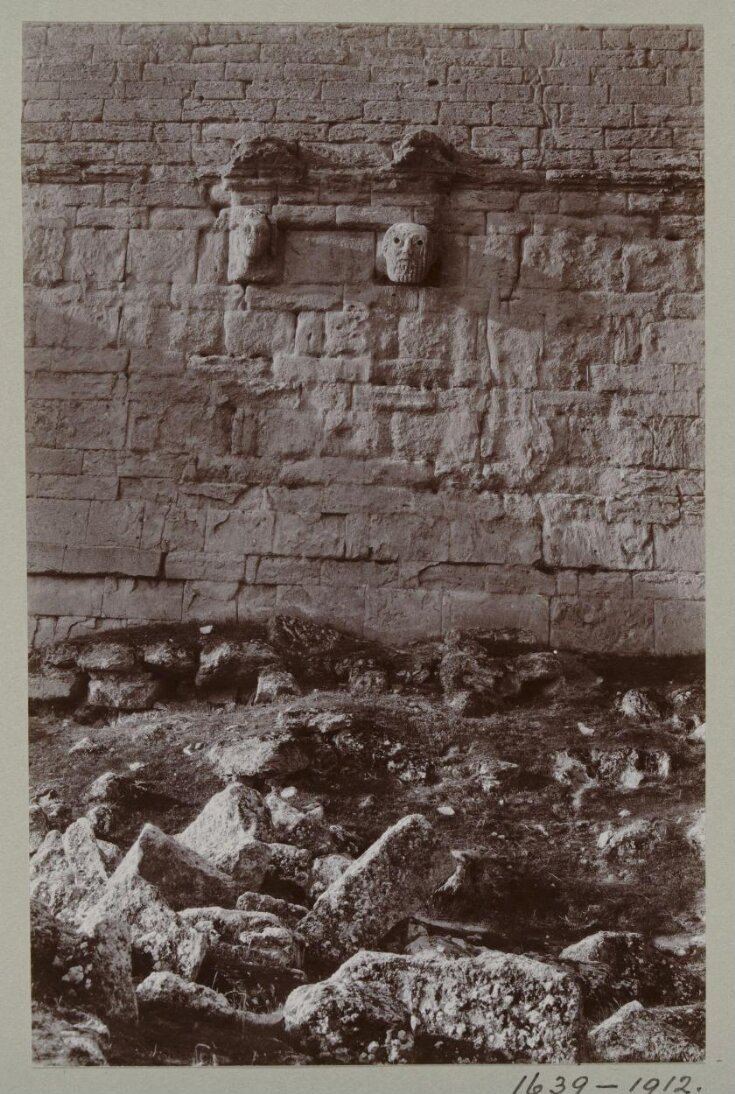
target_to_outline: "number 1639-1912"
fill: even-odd
[[[652,1094],[656,1092],[663,1094],[701,1094],[702,1086],[693,1086],[691,1076],[683,1075],[670,1077],[666,1079],[640,1076],[627,1083],[623,1082],[619,1083],[594,1082],[588,1075],[579,1074],[572,1078],[558,1076],[548,1085],[540,1079],[540,1072],[533,1075],[524,1075],[513,1090],[511,1094],[579,1094],[586,1089],[590,1091],[617,1091],[621,1094]]]

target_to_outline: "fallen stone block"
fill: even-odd
[[[634,1063],[655,1062],[680,1063],[697,1062],[704,1059],[704,1005],[646,1008],[638,1001],[630,1001],[609,1018],[589,1031],[588,1039],[592,1060],[614,1063]]]
[[[279,657],[271,645],[258,640],[242,641],[214,638],[205,643],[200,653],[199,664],[195,682],[198,688],[223,687],[253,687],[263,666],[278,665]]]
[[[135,661],[134,653],[130,645],[115,640],[104,640],[86,643],[79,648],[76,659],[77,665],[85,671],[96,670],[107,672],[130,670],[134,667]]]
[[[31,967],[34,999],[63,999],[65,1004],[98,1014],[108,1020],[131,1022],[137,1020],[137,1007],[132,976],[130,933],[125,923],[111,917],[103,918],[89,931],[77,931],[67,923],[55,917],[36,899],[31,904]]]
[[[656,700],[646,691],[639,689],[629,689],[615,702],[615,708],[632,722],[645,723],[661,719],[662,712]]]
[[[126,711],[138,711],[150,709],[159,697],[161,688],[160,681],[150,675],[141,673],[129,675],[109,672],[103,675],[91,675],[89,682],[87,700],[90,707]]]
[[[273,667],[268,667],[261,670],[258,676],[257,685],[254,700],[254,704],[268,704],[277,702],[283,699],[301,695],[301,690],[294,676],[286,670]]]
[[[574,978],[554,967],[527,957],[486,950],[480,956],[453,958],[431,955],[412,956],[370,952],[359,952],[338,969],[328,980],[294,989],[284,1005],[284,1029],[323,1059],[347,1062],[358,1060],[370,1042],[383,1039],[389,1030],[402,1031],[410,1049],[407,1059],[425,1042],[421,1059],[430,1059],[430,1042],[449,1041],[462,1046],[464,1057],[480,1062],[572,1063],[580,1057],[582,998]]]
[[[266,777],[279,778],[306,769],[309,765],[309,758],[303,750],[290,736],[282,734],[245,735],[213,746],[207,756],[217,772],[224,777]]]
[[[434,890],[453,873],[454,862],[449,852],[441,847],[430,823],[419,813],[403,818],[389,829],[356,860],[322,893],[300,926],[310,955],[319,962],[336,965],[358,950],[375,945],[398,922],[420,909]]]
[[[211,941],[223,941],[235,944],[243,932],[261,930],[267,927],[283,927],[282,921],[271,912],[252,911],[214,907],[188,908],[179,913],[182,920],[190,924],[203,933],[207,934]]]
[[[142,1017],[158,1011],[163,1017],[174,1020],[184,1018],[196,1021],[207,1021],[232,1025],[237,1023],[238,1012],[223,995],[204,985],[193,983],[169,971],[158,971],[150,974],[136,987],[136,994]]]
[[[198,905],[220,905],[224,907],[233,907],[241,886],[195,852],[181,845],[178,840],[164,833],[152,824],[146,824],[110,881],[117,875],[124,876],[134,873],[155,886],[163,898],[174,911]]]
[[[666,1004],[693,1003],[703,996],[703,982],[696,969],[674,956],[658,950],[641,933],[629,932],[600,931],[565,948],[560,955],[560,960],[573,963],[589,1001],[589,1008],[592,1013],[604,1013],[611,1001],[620,1002],[639,1000],[646,1004]]]
[[[266,840],[272,837],[270,815],[260,794],[253,789],[238,783],[233,783],[210,799],[197,817],[176,838],[180,843],[194,851],[216,867],[250,889],[259,889],[270,858],[270,852]]]
[[[110,1033],[106,1025],[96,1016],[76,1010],[55,1010],[34,1004],[32,1011],[32,1029],[31,1042],[34,1063],[57,1067],[103,1066],[108,1063],[106,1055],[110,1045]]]
[[[30,861],[30,898],[39,900],[54,914],[70,922],[77,922],[95,904],[105,889],[110,871],[100,843],[95,836],[89,818],[83,817],[71,824],[63,834],[55,829],[49,832]]]
[[[319,896],[334,882],[338,880],[354,860],[351,856],[340,854],[329,854],[315,858],[311,866],[308,893],[310,899],[314,900]]]
[[[52,673],[33,673],[28,676],[28,696],[31,704],[50,704],[70,702],[82,697],[84,689],[84,678],[81,673],[71,672],[56,672]]]
[[[244,930],[239,933],[237,942],[242,952],[243,959],[254,964],[272,966],[288,969],[299,969],[303,962],[303,944],[286,926],[266,926],[256,930]]]
[[[282,1027],[282,1018],[279,1012],[270,1015],[255,1014],[236,1008],[220,993],[205,985],[193,983],[171,972],[161,971],[152,973],[138,985],[136,992],[142,1017],[159,1016],[168,1021],[202,1022],[244,1030],[248,1029],[266,1032],[279,1032]]]
[[[133,948],[146,956],[158,968],[169,969],[190,977],[196,976],[207,949],[207,937],[177,916],[178,910],[198,905],[233,907],[238,891],[237,884],[202,858],[148,823],[109,880],[101,897],[85,918],[82,925],[87,929],[101,916],[111,913],[125,920],[130,928]]]

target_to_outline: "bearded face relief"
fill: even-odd
[[[423,281],[432,263],[433,255],[432,237],[429,228],[423,225],[407,222],[392,225],[384,235],[381,250],[385,263],[387,275],[392,282],[406,284],[417,284]]]
[[[231,283],[246,280],[262,280],[268,276],[271,266],[272,227],[267,214],[260,210],[242,206],[233,206],[229,211],[229,246],[228,279]]]

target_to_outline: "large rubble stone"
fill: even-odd
[[[103,1066],[108,1063],[106,1055],[110,1045],[110,1032],[106,1025],[96,1016],[77,1010],[59,1011],[34,1004],[32,1012],[32,1050],[34,1063],[57,1067]]]
[[[63,834],[55,829],[49,832],[30,861],[30,884],[31,898],[39,900],[56,915],[73,922],[79,919],[93,906],[104,890],[109,876],[109,860],[103,852],[103,845],[96,839],[89,818],[83,817],[69,825]]]
[[[238,783],[232,783],[210,799],[201,812],[176,838],[181,843],[200,855],[218,869],[232,877],[249,889],[259,889],[270,858],[270,853],[265,840],[272,836],[270,816],[261,795],[253,789]]]
[[[283,925],[279,917],[271,912],[221,908],[213,907],[192,908],[186,909],[179,913],[182,919],[207,935],[214,941],[221,940],[232,943],[237,942],[241,933],[260,930],[266,927],[279,927]]]
[[[287,733],[271,733],[273,734],[231,736],[230,740],[216,744],[208,751],[208,758],[219,774],[226,778],[281,777],[291,775],[308,767],[309,759],[304,750]]]
[[[697,1062],[704,1059],[704,1005],[646,1008],[638,1001],[631,1001],[589,1032],[588,1040],[593,1060],[615,1063],[633,1063],[652,1062],[682,1063]]]
[[[460,1044],[470,1059],[487,1062],[520,1061],[570,1063],[579,1057],[581,1030],[581,995],[574,978],[552,966],[526,957],[488,950],[475,957],[447,958],[433,954],[413,956],[361,951],[340,967],[328,980],[294,989],[284,1007],[285,1028],[323,1059],[346,1061],[357,1060],[371,1042],[382,1039],[389,1030],[399,1028],[409,1043],[441,1040]]]
[[[196,677],[196,685],[201,688],[209,688],[215,686],[236,687],[240,686],[253,687],[262,667],[278,665],[279,661],[278,655],[271,645],[258,640],[238,641],[233,639],[213,638],[204,644],[200,654],[199,667]]]
[[[207,938],[179,917],[176,910],[198,905],[233,906],[238,892],[237,883],[151,824],[147,824],[108,882],[102,895],[82,922],[87,930],[103,916],[111,913],[128,922],[134,950],[146,956],[155,966],[193,977],[200,967],[207,948]]]
[[[639,932],[600,931],[565,948],[560,955],[560,960],[573,963],[584,984],[591,1006],[595,1009],[611,1000],[619,1002],[639,1000],[646,1004],[669,1004],[694,1002],[703,996],[703,981],[694,966],[656,948]]]
[[[139,984],[136,990],[139,1005],[143,1016],[159,1015],[167,1021],[205,1022],[218,1026],[233,1027],[239,1029],[250,1027],[260,1030],[278,1030],[281,1026],[280,1015],[254,1015],[235,1008],[224,995],[207,986],[193,983],[167,970],[152,973]]]
[[[135,659],[133,650],[129,644],[111,639],[107,639],[91,642],[82,646],[79,650],[76,660],[79,667],[87,671],[94,670],[109,672],[130,670],[134,667]]]
[[[84,677],[80,672],[56,672],[30,673],[28,679],[28,696],[31,704],[50,704],[70,702],[81,696],[84,690]]]
[[[138,711],[150,709],[160,695],[160,681],[146,673],[133,673],[127,674],[110,672],[90,676],[87,698],[87,702],[90,707],[128,711]]]
[[[224,996],[209,987],[189,981],[169,971],[158,971],[150,974],[137,986],[136,993],[141,1012],[145,1015],[157,1011],[161,1012],[170,1019],[183,1016],[192,1020],[205,1020],[233,1025],[237,1019],[237,1011]]]
[[[323,892],[301,924],[310,954],[318,960],[335,966],[360,949],[373,946],[397,923],[422,907],[429,896],[453,871],[454,863],[449,853],[441,847],[430,823],[418,813],[403,818],[390,828],[355,861]]]
[[[129,1022],[137,1020],[137,1011],[132,974],[130,935],[126,924],[113,917],[102,918],[87,931],[78,931],[69,924],[55,917],[37,899],[31,902],[31,968],[34,998],[54,1000],[62,998],[66,1004],[99,1014],[106,1020]]]
[[[290,698],[301,694],[301,690],[293,674],[284,669],[276,667],[267,667],[260,670],[258,677],[256,690],[253,702],[257,705],[274,703],[282,699]]]
[[[134,874],[154,885],[172,909],[177,910],[198,905],[234,906],[240,887],[234,881],[195,852],[181,845],[175,838],[168,836],[152,824],[146,824],[135,842],[110,880],[111,887],[117,877],[123,878]]]

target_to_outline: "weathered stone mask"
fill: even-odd
[[[268,216],[262,211],[241,206],[233,206],[229,211],[229,226],[230,230],[229,247],[228,278],[231,282],[249,278],[262,272],[263,265],[268,259],[271,252],[272,230]]]
[[[387,275],[392,282],[414,284],[422,282],[428,272],[433,260],[433,250],[430,230],[426,226],[413,223],[399,223],[391,226],[384,235],[381,247],[381,253],[385,261]]]

